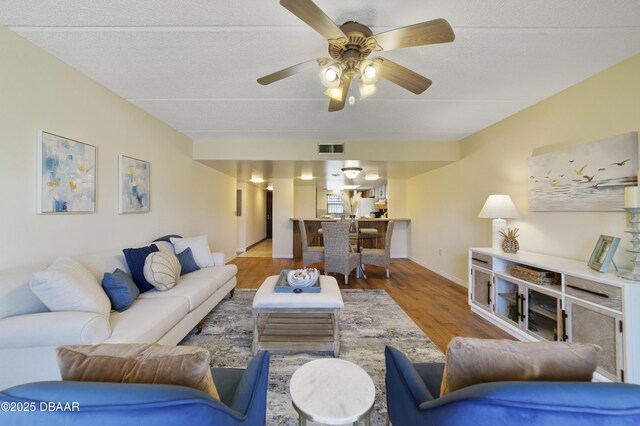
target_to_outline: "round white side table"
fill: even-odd
[[[292,376],[290,384],[290,390],[293,406],[299,414],[299,425],[305,425],[307,420],[332,425],[356,424],[363,419],[366,425],[370,425],[370,417],[375,401],[375,388],[371,377],[359,366],[351,362],[339,359],[319,359],[307,363],[298,368]]]

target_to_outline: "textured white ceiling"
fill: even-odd
[[[449,21],[457,35],[454,43],[391,51],[382,55],[432,79],[434,85],[419,97],[387,82],[380,82],[378,94],[338,113],[327,113],[328,102],[316,72],[310,71],[267,86],[258,85],[256,78],[285,67],[317,57],[327,56],[325,40],[273,0],[211,1],[56,0],[52,1],[0,0],[0,22],[49,52],[194,139],[417,140],[456,140],[467,136],[631,56],[640,52],[640,0],[487,0],[483,1],[441,0],[368,1],[316,0],[317,5],[339,24],[350,19],[360,21],[377,32],[442,17]]]

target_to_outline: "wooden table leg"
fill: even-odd
[[[197,335],[201,333],[205,324],[205,320],[203,319],[201,320],[200,320],[196,326],[197,330],[197,332],[195,334]]]

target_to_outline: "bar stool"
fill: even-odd
[[[359,228],[359,232],[367,239],[371,239],[375,241],[375,247],[373,248],[378,248],[378,229],[374,228]]]

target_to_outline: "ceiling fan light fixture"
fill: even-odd
[[[359,82],[359,86],[360,98],[361,100],[365,99],[370,96],[376,93],[377,91],[377,87],[373,84],[365,84],[362,80]]]
[[[345,175],[348,179],[354,179],[364,170],[360,167],[343,167],[341,170]]]
[[[354,190],[360,187],[360,185],[352,184],[354,185],[342,185],[341,189],[344,190]]]
[[[379,80],[381,72],[381,64],[379,61],[369,60],[364,60],[360,65],[360,81],[367,85],[371,85],[375,83]]]
[[[379,175],[376,173],[372,173],[370,174],[366,174],[365,179],[365,180],[372,181],[379,179]]]
[[[365,67],[363,74],[367,79],[371,79],[375,77],[376,73],[376,69],[373,66],[369,65]]]
[[[341,82],[341,67],[337,64],[332,64],[322,69],[320,73],[320,79],[323,85],[328,88],[334,88],[339,86]]]
[[[337,101],[341,101],[342,99],[342,94],[343,92],[342,87],[333,87],[335,88],[330,88],[325,91],[324,94]]]

